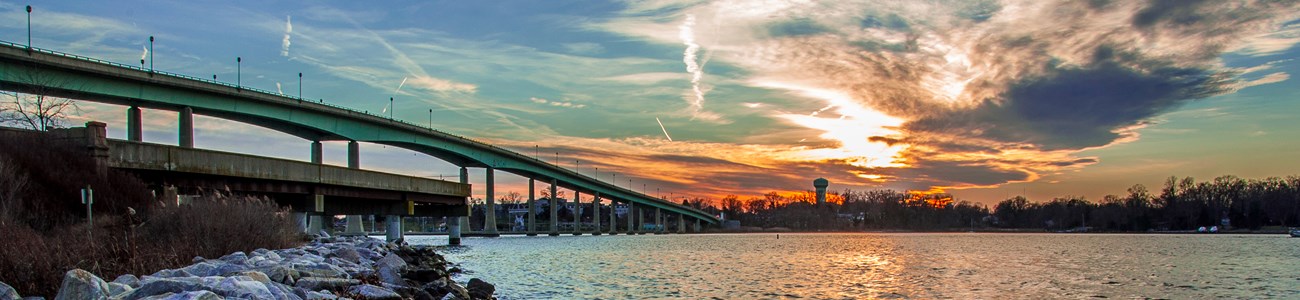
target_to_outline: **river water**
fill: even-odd
[[[1279,298],[1300,299],[1300,239],[1277,235],[1181,235],[945,233],[767,234],[739,234],[466,238],[462,247],[449,248],[447,257],[467,271],[458,280],[478,277],[496,285],[500,299],[639,299],[643,298],[730,299],[808,298],[816,299],[911,298],[1005,299],[1084,298]],[[446,244],[446,236],[407,237],[412,244]]]

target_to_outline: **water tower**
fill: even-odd
[[[824,178],[818,178],[813,181],[813,184],[816,190],[816,203],[820,205],[826,203],[826,190],[829,184],[828,180]]]

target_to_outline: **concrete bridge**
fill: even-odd
[[[468,168],[482,168],[485,173],[486,210],[495,212],[494,169],[529,178],[529,207],[535,207],[534,182],[539,180],[550,184],[550,199],[556,199],[556,187],[569,189],[578,194],[594,195],[593,208],[604,200],[626,204],[638,217],[644,210],[652,209],[657,224],[664,224],[664,212],[677,221],[680,233],[690,219],[698,232],[701,223],[715,224],[719,221],[710,214],[598,180],[516,152],[436,130],[343,108],[210,80],[163,72],[4,42],[0,42],[0,89],[12,91],[127,106],[127,140],[134,143],[142,141],[141,109],[175,110],[179,112],[178,148],[193,148],[193,114],[201,114],[256,125],[300,137],[311,142],[311,164],[322,164],[322,141],[348,141],[348,168],[360,169],[359,141],[404,148],[429,155],[460,167],[460,183],[468,184]],[[559,235],[557,205],[550,205],[549,235]],[[484,235],[497,235],[495,213],[486,216]],[[466,221],[462,220],[450,226],[451,243],[460,243],[460,229]],[[597,228],[592,234],[617,232],[617,228]],[[627,233],[642,228],[629,219]],[[534,214],[529,214],[528,229],[536,228]]]

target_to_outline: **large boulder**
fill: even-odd
[[[74,300],[97,299],[107,299],[110,294],[108,283],[85,270],[78,269],[74,269],[65,273],[64,280],[55,300]]]
[[[21,298],[15,289],[8,285],[0,281],[0,300],[20,300]]]
[[[204,289],[205,286],[200,278],[195,277],[177,278],[164,278],[147,276],[141,282],[140,287],[120,298],[123,300],[129,300],[142,299],[167,294],[174,294],[200,290]],[[202,295],[193,295],[197,297]]]
[[[386,288],[368,284],[354,286],[348,289],[348,292],[359,296],[363,299],[384,300],[395,300],[402,299],[401,295],[394,291]]]
[[[382,282],[395,285],[404,286],[407,285],[401,276],[403,268],[407,266],[406,262],[402,258],[395,254],[390,253],[390,254],[375,262],[375,268]]]
[[[118,283],[126,285],[133,288],[138,288],[140,285],[140,279],[134,275],[130,274],[125,274],[119,276],[111,282]]]
[[[495,291],[495,287],[491,284],[477,278],[472,278],[467,284],[467,288],[469,295],[475,299],[491,299],[491,298]]]
[[[109,290],[109,294],[110,298],[113,297],[117,297],[122,296],[134,290],[135,289],[127,285],[122,283],[114,282],[108,282]]]
[[[360,284],[360,280],[339,278],[311,277],[304,277],[295,282],[295,287],[303,288],[310,291],[329,290],[341,290],[351,286]]]
[[[351,247],[345,247],[333,252],[334,257],[347,261],[354,263],[361,263],[361,256],[358,251]]]
[[[143,298],[140,300],[222,300],[222,297],[212,292],[204,290],[205,291],[193,291],[178,293],[167,293]]]

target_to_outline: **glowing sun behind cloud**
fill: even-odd
[[[900,161],[900,153],[907,149],[908,145],[900,143],[891,143],[883,140],[900,134],[895,128],[903,124],[904,120],[890,116],[862,105],[847,93],[831,90],[773,81],[757,80],[755,86],[791,91],[800,96],[822,100],[828,103],[826,107],[808,115],[785,113],[779,113],[777,117],[807,128],[824,131],[819,137],[838,142],[838,148],[817,148],[791,152],[789,160],[800,161],[817,161],[840,160],[857,167],[872,168],[905,167]],[[832,110],[839,117],[827,116],[821,113]],[[860,174],[860,176],[870,176],[870,174]]]

